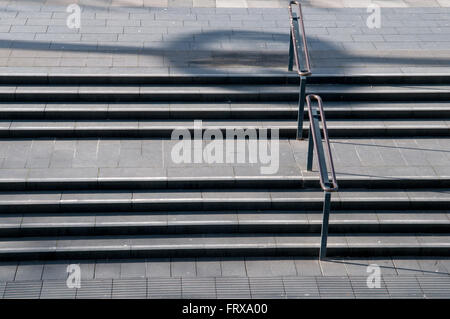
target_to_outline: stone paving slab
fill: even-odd
[[[32,299],[45,298],[76,298],[80,299],[89,298],[135,298],[139,299],[148,298],[247,298],[253,298],[257,299],[266,298],[282,299],[287,298],[386,298],[450,298],[450,276],[429,276],[417,275],[415,276],[382,276],[379,288],[369,288],[367,284],[367,276],[347,276],[311,277],[294,276],[280,277],[230,277],[188,278],[182,277],[129,280],[116,279],[99,281],[95,280],[81,281],[81,288],[67,288],[64,281],[6,282],[5,294],[2,298],[28,298]]]
[[[282,8],[286,7],[290,0],[125,0],[97,0],[93,3],[88,0],[80,0],[76,3],[93,6],[106,9],[126,7],[130,8],[149,7],[172,8],[188,7],[189,8]],[[446,7],[450,6],[447,0],[391,0],[387,1],[383,0],[302,0],[302,5],[306,7],[323,7],[342,8],[367,7],[370,3],[374,3],[382,7],[394,8],[417,7]],[[25,5],[16,2],[18,0],[3,0],[2,3],[10,8],[23,8],[29,10],[32,8],[52,7],[72,4],[71,0],[38,0],[30,1]]]
[[[62,280],[43,280],[43,282],[39,299],[74,299],[76,294],[76,289],[71,289],[67,287],[66,279]]]
[[[285,4],[279,8],[254,8],[240,7],[230,8],[148,7],[142,6],[120,7],[82,6],[81,29],[73,30],[65,27],[66,14],[64,5],[29,7],[23,4],[19,6],[5,6],[0,14],[0,73],[89,73],[178,75],[183,74],[207,74],[286,73],[289,33],[289,23]],[[374,29],[367,27],[366,21],[369,15],[364,4],[361,8],[338,8],[306,7],[304,11],[306,27],[314,74],[421,73],[448,73],[450,52],[449,31],[449,9],[445,0],[435,0],[439,6],[421,7],[407,7],[405,1],[395,1],[397,8],[387,7],[381,9],[381,27]],[[378,1],[387,6],[388,1]]]
[[[360,258],[331,258],[325,261],[320,261],[316,259],[295,257],[261,258],[237,258],[231,257],[229,258],[178,258],[156,259],[134,259],[133,264],[137,267],[141,267],[147,270],[145,274],[140,273],[131,275],[125,268],[129,262],[125,260],[86,260],[80,261],[74,260],[39,262],[32,263],[40,268],[46,268],[50,265],[55,268],[52,273],[48,272],[29,280],[16,274],[16,267],[21,264],[12,262],[0,262],[0,272],[10,274],[1,278],[0,283],[13,282],[40,281],[65,282],[67,276],[66,267],[71,264],[80,264],[82,280],[105,280],[110,279],[128,281],[150,278],[212,278],[279,277],[294,277],[298,276],[307,278],[322,277],[362,277],[367,275],[367,266],[372,265],[379,265],[382,275],[389,276],[423,276],[439,278],[450,274],[450,258],[412,257],[375,258],[368,259]],[[204,270],[215,266],[219,265],[213,272]],[[105,272],[105,266],[118,271]]]
[[[128,179],[158,183],[187,180],[206,181],[211,178],[223,181],[247,180],[277,177],[292,180],[308,180],[318,177],[315,166],[312,173],[306,170],[307,141],[287,140],[279,140],[279,170],[273,175],[263,175],[259,167],[266,165],[246,163],[178,163],[173,161],[171,155],[172,147],[178,142],[171,140],[128,139],[5,139],[0,142],[1,165],[0,170],[0,181],[4,183],[22,183],[39,181],[54,182],[70,181],[75,182],[100,182],[123,181]],[[446,138],[401,138],[345,139],[333,138],[331,144],[338,180],[366,180],[375,182],[385,179],[412,179],[437,181],[450,178],[450,139]],[[247,142],[246,152],[249,146]]]

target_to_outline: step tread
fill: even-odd
[[[54,93],[57,94],[85,94],[89,93],[114,94],[140,94],[153,93],[151,94],[203,93],[207,94],[224,93],[263,92],[292,92],[298,90],[298,85],[291,84],[277,85],[272,84],[258,85],[202,85],[180,84],[169,85],[132,85],[128,86],[120,85],[111,85],[107,86],[95,85],[75,85],[71,86],[67,85],[62,86],[58,85],[47,86],[43,85],[0,85],[0,94],[10,93],[21,94],[25,93],[44,94]],[[423,93],[432,92],[436,93],[443,92],[448,92],[450,89],[450,85],[444,84],[394,84],[388,85],[378,84],[374,85],[360,84],[311,84],[307,86],[307,92],[314,93],[324,93],[331,92],[348,93],[352,92],[357,93],[402,92],[408,92]]]
[[[200,235],[178,235],[116,236],[99,236],[91,237],[87,236],[79,237],[34,237],[18,240],[0,240],[0,254],[8,253],[41,252],[72,252],[77,251],[82,252],[104,250],[108,251],[169,250],[246,249],[281,249],[286,248],[309,249],[313,248],[317,249],[320,245],[320,235],[291,234],[287,235],[269,234],[262,235],[254,234],[237,235],[233,234],[202,234]],[[429,247],[450,248],[450,234],[434,234],[430,235],[418,234],[382,234],[370,234],[335,235],[329,237],[328,248],[409,248],[425,248]]]
[[[215,190],[191,189],[189,190],[150,190],[128,191],[61,191],[15,192],[0,192],[0,207],[4,205],[24,204],[29,205],[43,204],[64,205],[76,204],[127,203],[175,203],[185,202],[189,203],[214,202],[283,202],[287,201],[302,202],[323,202],[323,192],[319,189],[219,189]],[[362,202],[385,201],[408,202],[425,200],[430,202],[437,201],[446,202],[450,200],[450,188],[428,189],[370,189],[345,189],[333,194],[332,201],[337,202]]]
[[[219,211],[201,212],[195,211],[193,212],[183,212],[139,213],[133,212],[111,213],[77,213],[54,215],[56,214],[35,214],[31,215],[15,214],[0,215],[0,229],[41,228],[56,228],[63,227],[67,228],[88,227],[120,227],[125,228],[135,226],[145,227],[188,226],[207,226],[223,225],[236,226],[241,225],[245,226],[252,225],[317,225],[322,223],[322,213],[317,211],[274,211],[242,212]],[[416,224],[450,224],[450,211],[333,211],[330,217],[330,224],[334,225],[347,224],[399,224],[403,225]]]
[[[80,111],[93,113],[96,112],[125,112],[135,110],[135,111],[160,112],[178,111],[182,110],[186,112],[193,111],[255,111],[263,112],[273,110],[284,110],[297,111],[298,107],[296,102],[283,102],[263,101],[261,102],[250,102],[246,103],[232,102],[219,102],[215,103],[199,102],[195,103],[185,102],[172,103],[156,102],[151,103],[147,102],[137,103],[92,103],[87,102],[69,103],[55,103],[10,102],[0,102],[0,112],[59,112]],[[414,102],[406,101],[402,102],[350,101],[327,101],[324,105],[325,110],[333,111],[338,110],[348,111],[353,109],[376,110],[395,110],[399,109],[406,110],[427,110],[431,111],[448,110],[450,103],[446,102]]]
[[[192,131],[194,127],[194,120],[125,120],[0,120],[0,134],[2,138],[49,138],[53,137],[76,138],[110,138],[114,137],[131,138],[171,138],[175,129]],[[339,120],[331,118],[327,121],[329,136],[333,138],[340,137],[373,137],[438,136],[442,137],[450,135],[450,120],[444,118],[440,120],[423,118],[417,119],[367,119]],[[226,134],[226,130],[238,130],[253,129],[258,132],[262,129],[277,129],[280,139],[295,138],[297,130],[297,122],[292,120],[238,120],[203,120],[202,129],[220,129],[222,134]],[[305,121],[303,127],[304,135],[308,129],[309,122]]]
[[[81,182],[90,188],[94,187],[113,186],[127,185],[137,187],[144,184],[150,187],[152,182],[155,186],[173,188],[180,184],[189,189],[189,181],[194,188],[201,182],[212,185],[217,184],[217,186],[228,185],[261,187],[275,185],[290,187],[295,186],[316,186],[319,177],[317,169],[308,172],[302,163],[295,166],[282,165],[276,173],[269,175],[263,173],[258,165],[221,164],[217,167],[196,166],[184,167],[169,166],[165,167],[98,167],[76,168],[71,167],[49,168],[26,168],[16,169],[0,168],[0,183],[4,189],[15,187],[19,189],[36,189],[53,186],[66,187],[81,187]],[[444,184],[450,180],[450,166],[399,166],[395,168],[384,168],[380,165],[360,167],[342,167],[340,165],[336,167],[337,180],[347,187],[353,184],[371,186],[392,184],[397,181],[405,183],[404,185],[428,181]]]
[[[0,120],[0,130],[71,130],[105,130],[109,129],[120,130],[159,130],[164,129],[168,130],[179,129],[193,129],[194,125],[194,120],[159,120]],[[344,128],[348,129],[367,128],[412,128],[429,127],[450,128],[450,120],[444,119],[440,120],[434,119],[359,119],[356,121],[353,119],[330,119],[326,121],[328,129],[335,129]],[[224,129],[268,128],[293,129],[297,129],[297,122],[292,120],[211,120],[207,119],[202,121],[202,129],[209,129],[219,128]],[[310,126],[306,120],[303,126],[305,130]]]

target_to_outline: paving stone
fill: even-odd
[[[17,263],[13,262],[2,262],[0,265],[0,282],[2,282],[13,281],[15,277],[17,268]]]
[[[393,262],[395,266],[396,270],[399,275],[422,275],[422,271],[420,266],[417,260],[413,259],[393,258]]]
[[[283,283],[287,298],[318,298],[320,297],[318,288],[317,283],[315,277],[305,277],[283,277]]]
[[[335,259],[325,261],[323,260],[319,262],[322,272],[323,276],[348,276],[345,263],[343,260]]]
[[[170,259],[148,259],[146,262],[146,276],[149,277],[170,277],[171,275],[171,263]]]
[[[221,264],[222,276],[225,277],[243,277],[247,276],[247,271],[245,263],[245,260],[242,258],[222,258],[221,260]]]
[[[6,282],[0,282],[0,298],[3,298],[4,293],[6,286]]]
[[[146,265],[145,260],[131,260],[123,262],[122,262],[120,266],[120,278],[122,279],[135,278],[145,278],[146,276]]]
[[[322,274],[322,270],[320,266],[319,261],[316,259],[302,258],[294,258],[295,266],[296,264],[297,274],[300,276],[321,276]]]
[[[75,299],[76,294],[78,289],[74,288],[68,288],[67,284],[65,280],[43,280],[40,296],[41,299]]]
[[[221,264],[220,260],[211,259],[203,258],[198,258],[196,262],[197,276],[198,277],[219,277],[222,275]]]
[[[354,294],[356,298],[381,298],[385,299],[389,298],[389,294],[383,281],[380,281],[380,287],[369,287],[367,282],[368,278],[367,276],[362,277],[354,276],[350,276],[350,280]]]
[[[426,258],[422,258],[420,259],[416,259],[419,264],[424,275],[438,275],[449,274],[449,270],[447,270],[444,264],[439,259],[435,260]]]
[[[112,289],[112,299],[145,299],[147,295],[147,279],[114,279]]]
[[[89,280],[94,279],[95,273],[95,261],[90,262],[88,261],[71,261],[75,264],[79,264],[80,265],[81,273],[81,280]]]
[[[61,280],[65,281],[69,275],[67,271],[67,268],[70,264],[70,262],[48,262],[46,263],[45,263],[42,275],[42,280]]]
[[[251,292],[252,298],[259,299],[264,299],[268,298],[272,299],[277,298],[286,298],[286,293],[284,289],[283,282],[281,278],[271,277],[273,278],[255,277],[249,277],[250,288]]]
[[[110,299],[112,295],[112,291],[113,281],[112,279],[101,279],[103,280],[81,281],[81,288],[77,289],[76,299]]]
[[[95,278],[98,279],[120,279],[121,269],[121,263],[119,262],[97,262],[95,266]]]
[[[197,272],[195,259],[182,259],[174,258],[171,262],[171,275],[174,277],[195,277],[197,276]]]
[[[321,298],[354,298],[354,294],[353,289],[350,282],[347,277],[329,276],[331,277],[316,277],[319,293]]]
[[[147,298],[152,299],[180,299],[182,296],[182,285],[181,278],[177,277],[170,278],[148,278],[147,285]]]
[[[388,291],[391,298],[423,298],[424,294],[416,277],[409,276],[395,276],[397,277],[389,276],[383,276],[383,280],[386,285]]]
[[[243,278],[233,277],[216,277],[216,290],[218,299],[222,299],[251,298],[249,282],[248,278],[244,277]]]
[[[250,277],[273,276],[293,276],[297,275],[297,273],[293,259],[284,259],[262,258],[246,258],[246,263],[247,275]]]
[[[423,291],[425,298],[448,298],[448,294],[450,287],[450,283],[449,276],[417,276],[417,281],[419,282],[421,290]]]
[[[44,263],[34,262],[21,262],[17,267],[15,278],[14,280],[16,281],[33,280],[41,280],[43,272],[44,267]]]
[[[3,297],[5,299],[38,299],[40,296],[42,285],[42,281],[16,281],[12,282],[7,282]]]
[[[214,298],[212,299],[216,299],[216,288],[215,279],[212,277],[204,277],[190,278],[182,277],[182,298],[187,299]]]
[[[366,260],[362,259],[353,259],[355,258],[349,259],[347,258],[342,261],[345,265],[347,273],[350,276],[366,276],[368,275],[367,270],[368,265],[369,267],[369,262]]]

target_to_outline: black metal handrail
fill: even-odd
[[[321,97],[315,94],[306,95],[306,101],[310,123],[309,128],[308,156],[307,163],[307,170],[311,171],[313,167],[314,150],[317,155],[317,161],[319,170],[320,184],[324,192],[323,215],[321,234],[321,241],[319,254],[319,258],[322,259],[326,258],[328,231],[329,217],[331,205],[331,193],[338,190],[338,186],[334,166],[328,135],[326,120]],[[311,102],[312,97],[317,101],[317,108],[314,108]],[[326,155],[325,154],[322,139],[322,134],[325,141]],[[331,181],[328,174],[328,173],[330,169],[331,175]],[[322,125],[322,133],[320,127],[320,122]],[[328,169],[327,161],[329,164],[329,169]]]
[[[311,136],[318,159],[318,164],[320,176],[320,182],[322,189],[326,192],[333,192],[338,190],[338,186],[335,171],[328,134],[326,120],[321,97],[315,94],[306,95],[306,102],[308,107],[308,111],[310,123],[310,143],[311,141]],[[321,134],[319,124],[319,118],[322,125],[322,130],[323,138],[325,141],[325,145],[326,153],[329,164],[331,175],[331,182],[328,176],[328,167],[326,163],[323,148],[323,143],[321,143]],[[307,169],[312,171],[312,166],[313,152],[308,152],[308,158]],[[311,98],[313,98],[317,101],[318,111],[312,107]]]
[[[297,73],[301,76],[306,76],[312,74],[310,65],[310,61],[308,47],[307,43],[302,11],[301,4],[297,1],[291,1],[289,4],[290,28],[290,56],[289,71],[291,71],[293,66],[292,60],[295,56],[295,60],[297,68]],[[300,24],[300,28],[302,36],[303,51],[305,63],[305,69],[301,68],[301,63],[299,55],[299,44],[298,40],[299,30],[299,26]],[[299,14],[298,17],[293,11],[293,5],[297,5]]]
[[[290,31],[289,57],[288,68],[289,72],[293,70],[294,59],[295,60],[298,76],[299,74],[299,96],[298,107],[297,130],[297,139],[303,139],[303,122],[305,98],[305,89],[308,76],[312,74],[308,49],[301,5],[298,1],[291,1],[289,5]],[[305,68],[302,68],[302,59],[300,59],[300,54],[304,55],[305,64]],[[298,5],[298,16],[293,10],[293,5]],[[299,28],[301,29],[302,39],[301,43],[299,42],[300,34]],[[303,49],[302,51],[301,44],[303,44]]]
[[[303,139],[303,123],[305,100],[307,105],[310,124],[309,127],[309,136],[307,170],[311,172],[313,164],[314,151],[317,155],[317,160],[319,169],[320,181],[320,185],[324,192],[323,213],[319,258],[323,260],[326,256],[329,218],[331,203],[331,193],[338,190],[338,187],[327,129],[326,120],[321,97],[315,94],[306,95],[306,90],[307,76],[312,74],[302,11],[301,4],[297,1],[291,1],[289,5],[290,29],[289,61],[288,70],[292,71],[295,60],[299,77],[299,96],[298,107],[297,130],[297,139]],[[317,100],[317,109],[312,106],[311,99]],[[298,5],[298,16],[293,11],[293,5]],[[325,154],[322,139],[322,134],[325,141],[326,155]],[[302,42],[299,42],[299,35],[301,29]],[[305,60],[305,68],[302,68],[302,61]],[[329,169],[331,173],[331,181],[328,173]],[[303,59],[300,59],[300,54],[303,54]],[[323,127],[321,132],[320,123]],[[304,49],[301,48],[301,43]]]

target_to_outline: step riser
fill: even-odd
[[[4,182],[0,181],[0,191],[16,191],[77,190],[81,191],[86,190],[118,190],[165,189],[205,189],[212,188],[216,189],[235,188],[255,188],[259,189],[274,188],[292,189],[313,188],[320,189],[319,178],[304,180],[300,177],[295,177],[280,179],[264,179],[263,174],[259,179],[242,179],[218,180],[212,178],[199,179],[194,177],[188,180],[169,180],[160,178],[139,180],[139,179],[131,177],[127,180],[97,180],[94,178],[78,181],[70,181],[66,180],[54,181],[47,181],[43,180],[37,181],[9,182]],[[450,177],[432,178],[405,178],[396,177],[392,178],[384,178],[379,180],[365,179],[359,179],[353,180],[338,178],[340,189],[360,188],[369,189],[381,189],[385,188],[394,189],[417,188],[450,188]]]
[[[172,249],[150,250],[121,250],[117,251],[113,250],[79,251],[41,252],[5,252],[0,254],[0,260],[5,261],[11,260],[15,261],[28,260],[47,260],[92,259],[151,258],[179,258],[212,257],[275,257],[280,256],[313,257],[317,257],[319,252],[318,248],[288,248],[233,248],[195,249]],[[450,249],[441,247],[429,247],[429,248],[417,247],[367,248],[369,247],[354,248],[340,248],[328,247],[327,252],[327,257],[380,257],[403,256],[441,256],[443,257],[450,256]]]
[[[250,76],[242,75],[231,75],[227,74],[219,75],[213,75],[207,74],[201,75],[174,75],[170,76],[146,75],[129,75],[99,74],[76,75],[70,74],[42,74],[42,73],[26,75],[4,74],[0,77],[0,84],[5,85],[118,85],[173,84],[246,84],[250,83],[261,84],[299,84],[299,77],[293,72],[288,75],[254,75]],[[312,75],[307,78],[307,84],[421,84],[439,84],[450,83],[450,75],[440,74],[406,75],[408,74],[386,75],[374,74],[370,75]]]
[[[299,85],[299,77],[294,74],[288,76],[284,75],[274,76],[257,75],[253,76],[227,75],[207,75],[165,76],[143,75],[128,75],[120,76],[112,74],[100,75],[95,74],[85,75],[72,75],[68,74],[60,75],[47,75],[37,74],[32,76],[20,75],[2,75],[0,78],[0,85],[100,85],[98,86],[111,85],[119,86],[126,85],[200,85],[205,84],[209,85],[213,84],[220,85],[234,85],[238,84],[247,85],[250,83],[254,84],[281,85],[286,84]],[[415,77],[410,79],[416,81],[425,81],[422,83],[441,83],[450,82],[450,77],[440,76],[439,78],[430,76],[424,77]],[[344,80],[340,77],[317,77],[315,80],[311,79],[311,83],[336,83]],[[362,78],[354,79],[348,78],[344,81],[350,81],[349,84],[353,82],[357,84],[365,80],[372,82],[377,79]],[[407,81],[408,78],[397,78],[397,81]]]
[[[321,210],[323,205],[322,200],[314,199],[304,199],[306,200],[280,201],[273,202],[267,201],[225,201],[221,200],[213,201],[203,201],[181,202],[177,201],[167,202],[147,202],[125,203],[121,202],[113,203],[99,203],[95,204],[91,203],[48,203],[36,204],[31,202],[24,204],[11,204],[3,203],[0,207],[0,213],[43,213],[56,212],[60,213],[69,212],[100,212],[123,211],[167,211],[180,210],[178,211],[195,210],[255,210],[261,209],[271,210]],[[339,202],[337,201],[332,202],[331,209],[342,210],[396,210],[409,209],[413,210],[428,209],[440,209],[450,206],[450,200],[443,200],[435,201],[425,198],[422,200],[416,200],[412,202],[398,199],[386,200],[364,201],[358,200],[352,201],[348,200]]]
[[[132,226],[84,227],[53,227],[45,228],[41,227],[13,228],[0,228],[0,237],[7,237],[16,238],[20,237],[67,236],[78,236],[149,235],[199,234],[222,234],[220,233],[251,234],[283,233],[287,234],[300,233],[314,233],[319,234],[321,230],[321,224],[308,225],[300,224],[273,225],[269,224],[259,225],[207,225],[159,226]],[[330,223],[329,228],[329,234],[368,233],[446,233],[450,232],[450,224],[429,224],[425,223],[421,224],[342,224]]]
[[[60,138],[158,138],[163,138],[167,139],[171,138],[174,128],[162,129],[120,129],[120,127],[116,129],[88,129],[84,130],[52,129],[6,129],[0,130],[0,138],[51,138],[55,137]],[[328,128],[328,133],[330,137],[407,137],[429,136],[444,137],[450,136],[450,130],[448,127],[416,128],[381,128]],[[296,138],[296,128],[279,128],[279,138],[288,139]],[[226,129],[220,129],[221,133],[226,135]],[[307,137],[307,129],[303,129],[304,133]],[[191,134],[194,134],[194,130],[190,129]],[[257,128],[257,132],[259,135],[259,129]]]
[[[0,101],[5,102],[106,102],[178,102],[258,102],[281,101],[288,101],[293,102],[298,101],[298,90],[295,89],[291,92],[271,92],[268,88],[267,92],[209,93],[200,93],[192,92],[184,93],[180,92],[168,93],[143,93],[139,94],[129,93],[88,93],[84,94],[53,92],[41,93],[37,92],[29,93],[0,93]],[[328,101],[420,101],[448,101],[450,98],[450,92],[387,92],[362,93],[354,92],[345,93],[339,92],[323,92],[312,90],[307,90],[307,94],[319,94],[325,102]]]
[[[6,102],[64,102],[68,103],[79,102],[90,102],[94,103],[101,102],[128,102],[132,103],[145,102],[229,102],[257,102],[280,101],[296,101],[298,98],[298,92],[294,91],[285,93],[276,92],[260,94],[256,92],[225,93],[221,94],[217,93],[210,94],[206,93],[184,93],[176,92],[172,93],[148,94],[129,94],[111,93],[95,94],[91,93],[87,94],[75,94],[54,92],[43,94],[36,93],[4,94],[0,93],[0,100]]]
[[[177,119],[181,120],[192,119],[256,119],[272,119],[297,120],[297,110],[293,111],[288,110],[250,111],[217,111],[213,110],[179,111],[157,111],[149,110],[147,111],[125,111],[121,112],[85,111],[60,111],[56,112],[50,111],[41,112],[37,111],[2,111],[0,114],[0,119],[5,120],[109,120],[132,120]],[[446,118],[450,119],[450,109],[438,110],[418,110],[412,111],[408,110],[404,111],[391,109],[386,110],[366,110],[346,111],[327,109],[325,103],[325,110],[327,119],[433,119],[442,119]],[[308,119],[308,114],[305,112],[304,119]]]

